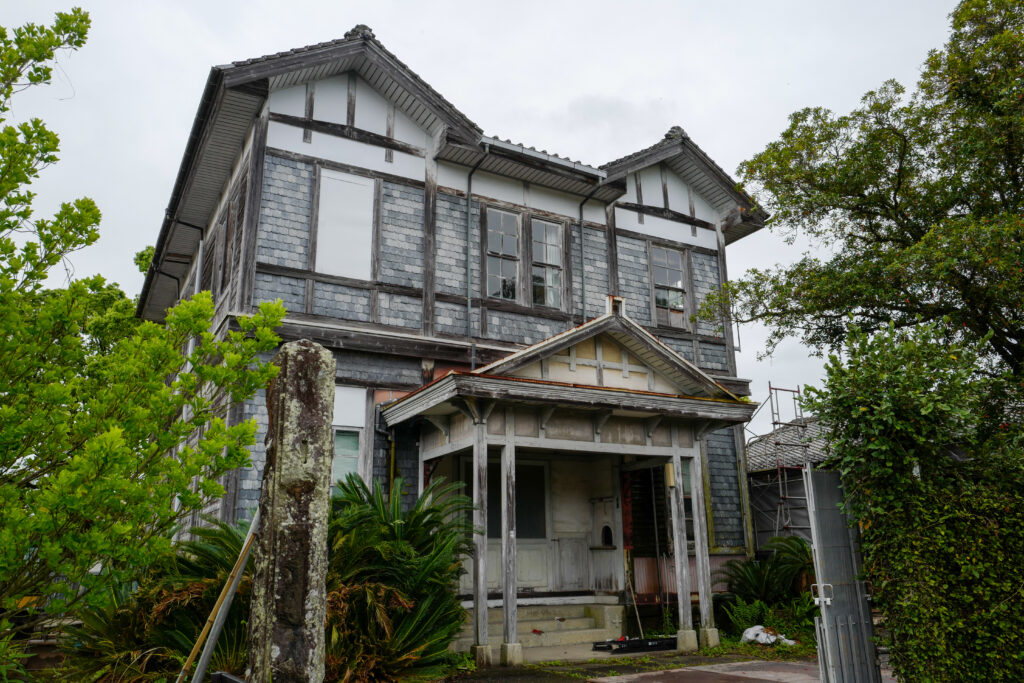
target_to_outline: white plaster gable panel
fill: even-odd
[[[347,123],[348,93],[348,78],[347,73],[318,81],[315,85],[314,97],[313,118],[317,120],[343,124]]]
[[[523,182],[484,172],[477,172],[473,178],[473,195],[480,195],[522,206],[525,205],[526,200]]]
[[[269,125],[267,143],[268,147],[280,149],[361,168],[422,181],[425,175],[425,163],[423,158],[395,151],[393,155],[393,162],[386,162],[384,148],[316,132],[312,134],[310,143],[303,142],[302,129],[272,120]]]
[[[429,147],[429,141],[430,137],[426,131],[422,129],[403,112],[396,109],[394,121],[394,139],[424,148]]]
[[[382,135],[386,134],[387,111],[389,107],[388,101],[367,83],[361,79],[356,78],[356,91],[354,123],[355,127]]]
[[[449,188],[465,192],[467,188],[467,177],[469,169],[464,166],[440,160],[437,163],[437,182],[439,187]]]
[[[306,89],[304,84],[274,91],[269,96],[269,109],[271,112],[301,117],[305,115]]]
[[[719,215],[702,196],[692,190],[690,186],[672,171],[666,171],[666,182],[669,198],[669,209],[686,214],[690,214],[690,202],[692,197],[694,212],[694,217],[714,224],[721,219]]]
[[[661,180],[661,172],[659,166],[651,166],[640,170],[637,174],[640,182],[640,190],[642,195],[643,201],[638,203],[648,206],[664,208],[663,190]]]
[[[616,207],[615,212],[616,227],[680,243],[717,250],[718,246],[716,233],[710,229],[697,227],[695,236],[693,226],[649,215],[644,216],[644,224],[640,223],[636,212]]]
[[[579,204],[582,198],[575,198],[571,195],[534,185],[527,187],[526,198],[526,205],[531,208],[535,208],[570,217],[577,217]]]

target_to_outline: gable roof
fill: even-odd
[[[623,179],[630,174],[656,164],[663,163],[721,212],[729,215],[724,228],[725,242],[729,244],[764,227],[767,214],[759,208],[751,197],[737,187],[736,181],[698,146],[680,126],[674,126],[654,145],[602,165],[609,182]]]
[[[820,463],[827,459],[827,445],[823,427],[816,416],[808,416],[781,425],[770,433],[754,437],[746,445],[747,470],[751,473],[769,471],[779,468],[802,468],[808,463]]]
[[[622,312],[622,298],[609,296],[610,303],[608,312],[585,323],[556,335],[476,370],[472,374],[493,376],[510,374],[535,362],[576,345],[585,340],[602,335],[609,336],[625,349],[680,388],[686,395],[739,401],[738,397]]]

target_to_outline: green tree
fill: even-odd
[[[1024,675],[1024,613],[1018,608],[1024,598],[1024,464],[1024,432],[990,407],[990,396],[1008,391],[1005,378],[978,377],[977,365],[987,349],[985,340],[970,345],[950,344],[940,325],[927,324],[900,330],[890,326],[872,335],[853,331],[844,348],[844,362],[832,355],[823,391],[810,390],[808,404],[829,431],[831,465],[839,470],[845,491],[845,506],[860,525],[865,571],[891,637],[891,663],[902,681],[1020,681]]]
[[[919,319],[940,323],[950,340],[987,340],[986,360],[1019,374],[1024,370],[1024,217],[1024,5],[1018,0],[964,0],[952,14],[952,33],[944,49],[930,52],[918,87],[909,94],[894,80],[863,96],[861,106],[842,116],[817,106],[795,112],[782,136],[740,167],[741,177],[772,216],[768,225],[791,240],[801,232],[822,249],[823,256],[806,255],[790,266],[751,270],[708,303],[704,315],[713,315],[730,306],[739,321],[761,320],[770,327],[769,350],[786,336],[797,336],[818,351],[839,347],[852,325],[869,332],[893,323],[899,327],[915,326]]]
[[[83,46],[90,25],[88,15],[78,9],[57,14],[52,26],[26,25],[9,31],[0,27],[0,639],[9,629],[8,621],[28,608],[31,616],[20,628],[30,629],[46,616],[104,602],[109,587],[134,576],[169,548],[168,535],[180,518],[224,491],[216,479],[227,471],[246,463],[256,427],[251,421],[231,426],[223,420],[227,403],[250,396],[277,371],[257,358],[279,341],[273,331],[284,315],[280,304],[263,306],[257,315],[239,320],[239,330],[217,339],[209,332],[214,307],[209,293],[202,293],[170,310],[164,327],[135,318],[134,305],[117,286],[97,276],[69,282],[64,288],[47,288],[47,277],[69,254],[96,241],[101,212],[89,198],[63,204],[52,219],[33,216],[31,183],[44,167],[57,161],[59,138],[37,118],[14,126],[5,122],[13,94],[22,88],[48,82],[55,52]]]

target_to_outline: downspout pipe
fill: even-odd
[[[591,191],[580,203],[578,209],[579,217],[580,239],[581,246],[580,253],[580,268],[581,286],[582,308],[582,319],[585,323],[587,319],[587,302],[586,285],[585,262],[585,238],[584,215],[584,207],[586,202],[590,200],[599,188],[599,186],[595,186]]]
[[[468,339],[473,339],[472,326],[472,260],[473,250],[471,230],[472,226],[472,182],[473,176],[490,152],[490,143],[484,143],[484,154],[471,169],[467,178],[466,207],[466,277],[467,281],[466,296],[466,309],[467,313],[466,330],[466,335]],[[474,370],[476,362],[475,343],[473,347],[471,363]]]

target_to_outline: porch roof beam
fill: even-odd
[[[715,428],[749,421],[757,405],[736,401],[690,397],[532,380],[481,375],[452,374],[385,408],[382,413],[389,427],[430,411],[434,413],[450,412],[444,408],[436,410],[447,402],[454,412],[453,399],[477,398],[537,405],[551,405],[566,407],[639,411],[659,415],[710,421]]]

